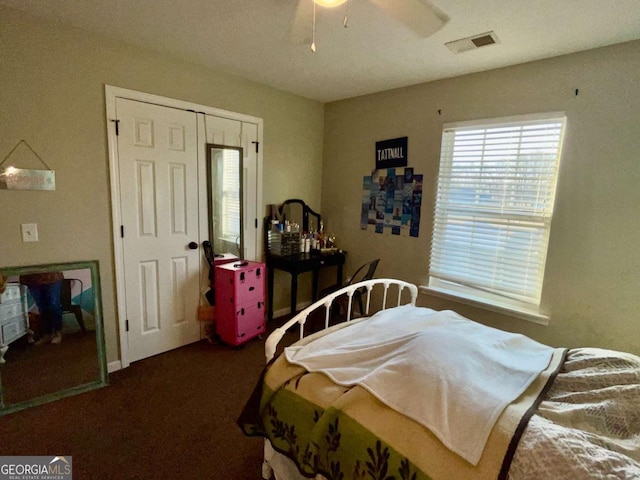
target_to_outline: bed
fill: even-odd
[[[312,304],[272,333],[264,344],[267,364],[237,423],[246,434],[266,438],[262,478],[283,480],[320,479],[424,480],[459,479],[523,479],[640,478],[640,358],[632,354],[593,348],[564,349],[545,346],[525,337],[482,326],[451,311],[438,311],[416,306],[418,287],[397,279],[374,279],[345,287]],[[357,319],[351,302],[355,292],[362,292],[366,306]],[[297,329],[293,345],[290,332]]]

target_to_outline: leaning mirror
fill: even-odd
[[[107,384],[107,371],[104,342],[98,263],[94,261],[19,267],[0,267],[0,362],[0,414],[11,412],[73,394],[84,392]]]
[[[207,180],[209,215],[209,236],[214,254],[223,254],[230,253],[240,258],[244,258],[243,215],[244,194],[243,189],[243,149],[239,147],[234,147],[212,144],[207,144]]]

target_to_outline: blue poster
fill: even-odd
[[[420,220],[423,176],[414,174],[413,168],[390,168],[383,170],[375,170],[372,175],[363,177],[363,189],[360,225],[363,230],[372,230],[378,233],[384,233],[386,228],[392,235],[403,235],[418,237]]]

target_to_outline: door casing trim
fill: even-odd
[[[112,219],[112,231],[116,288],[116,312],[119,335],[119,368],[127,368],[130,364],[126,320],[126,313],[124,271],[124,255],[120,233],[121,217],[120,213],[121,195],[119,184],[119,175],[117,141],[114,123],[116,119],[116,99],[120,98],[148,103],[160,106],[190,111],[256,124],[258,128],[258,143],[263,146],[263,119],[257,117],[203,105],[109,85],[105,85],[106,115]],[[208,229],[207,218],[202,207],[207,205],[206,188],[201,188],[205,177],[199,174],[199,244],[208,238]],[[263,188],[262,184],[263,170],[263,149],[259,149],[257,156],[256,174],[257,178],[256,201],[259,213],[263,203]],[[202,131],[205,135],[204,143],[198,137],[198,172],[206,171],[206,133],[200,129],[202,118],[197,116],[198,134]],[[262,221],[257,221],[257,229],[255,237],[255,249],[260,259],[262,256]],[[110,367],[118,369],[113,361]],[[201,283],[204,275],[200,275]],[[200,285],[200,291],[205,286]]]

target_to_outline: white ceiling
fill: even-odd
[[[623,42],[640,38],[640,0],[431,0],[433,4],[450,18],[449,22],[431,37],[422,38],[382,12],[367,0],[349,0],[349,28],[342,28],[344,8],[318,9],[316,36],[317,53],[312,53],[308,44],[293,44],[290,39],[290,23],[295,12],[297,0],[0,0],[0,4],[66,23],[97,33],[173,55],[306,97],[326,102],[529,61]],[[494,30],[501,43],[455,55],[444,46],[446,42]]]

